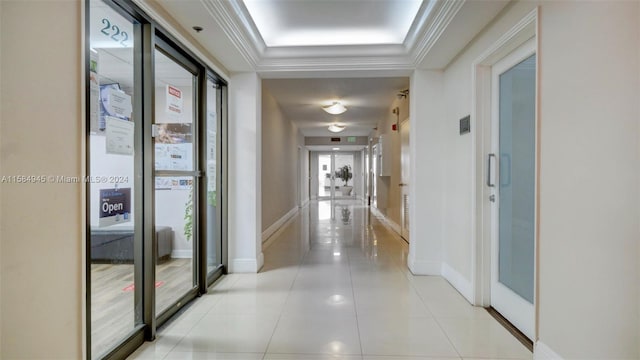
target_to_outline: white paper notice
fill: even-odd
[[[183,113],[183,106],[184,100],[182,91],[176,87],[167,84],[166,89],[166,104],[167,106],[166,111],[175,118],[181,118]]]
[[[134,123],[131,121],[123,120],[108,116],[106,118],[106,153],[113,154],[132,155],[134,152]]]
[[[156,143],[155,146],[155,170],[162,170],[190,171],[193,167],[191,154],[193,150],[193,143],[170,144]]]
[[[104,104],[105,108],[109,114],[120,117],[125,118],[130,118],[132,111],[132,105],[130,96],[124,92],[113,88],[108,88],[108,101]]]

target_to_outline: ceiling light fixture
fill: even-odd
[[[344,130],[345,128],[346,127],[341,125],[335,124],[331,124],[328,128],[329,131],[334,133],[338,133]]]
[[[334,115],[338,115],[343,113],[347,111],[347,108],[339,102],[335,101],[337,102],[333,102],[333,104],[328,106],[323,106],[322,109],[328,113]]]

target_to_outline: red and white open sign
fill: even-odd
[[[181,116],[183,112],[183,100],[182,91],[178,88],[167,84],[166,101],[167,105],[166,109],[168,113]]]

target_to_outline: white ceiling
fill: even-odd
[[[199,51],[211,54],[219,61],[222,69],[230,74],[236,72],[257,72],[263,79],[264,88],[272,94],[287,117],[296,123],[306,136],[330,136],[326,127],[334,120],[348,126],[340,135],[367,135],[382,117],[386,117],[398,91],[409,87],[408,77],[416,69],[444,69],[493,18],[508,5],[509,0],[248,0],[134,0],[145,12],[174,20],[160,23],[168,29],[180,24],[174,35],[198,43]],[[318,32],[328,34],[342,34],[341,43],[354,43],[345,34],[364,33],[356,45],[339,45],[332,37],[319,40],[310,36]],[[331,116],[320,109],[321,105],[330,104],[332,100],[342,100],[349,110],[341,116]],[[398,31],[393,35],[381,35],[381,31],[391,27]],[[274,37],[266,32],[266,27],[276,31]],[[204,29],[200,32],[193,31],[192,26],[199,26]],[[408,20],[414,10],[418,12],[413,21]],[[253,19],[249,10],[258,11]],[[398,10],[411,10],[404,15]]]
[[[357,11],[358,15],[351,15],[349,28],[355,31],[366,33],[368,45],[331,45],[315,46],[312,40],[304,42],[298,39],[299,46],[271,46],[263,39],[243,0],[133,0],[149,13],[173,18],[182,28],[182,37],[196,40],[205,51],[215,56],[224,68],[230,72],[256,71],[264,77],[314,77],[319,73],[330,71],[335,75],[354,77],[353,73],[363,73],[355,76],[407,76],[415,69],[442,69],[511,1],[507,0],[423,0],[411,25],[401,43],[379,45],[378,35],[370,32],[372,23],[391,24],[398,29],[403,29],[407,22],[393,12],[388,12],[389,17],[382,20],[384,4],[394,4],[396,8],[404,6],[406,0],[315,0],[311,1],[291,0],[283,8],[281,0],[251,0],[262,3],[271,26],[277,28],[280,34],[295,38],[300,36],[301,21],[320,26],[324,24],[331,25],[326,31],[332,32],[335,26],[348,26],[340,14]],[[199,33],[193,30],[192,26],[200,26],[204,29]],[[308,10],[316,5],[323,10]],[[162,25],[173,26],[170,22]]]
[[[296,124],[305,136],[329,136],[333,134],[326,129],[330,123],[337,123],[348,126],[339,136],[368,136],[380,120],[391,116],[390,109],[397,93],[409,87],[409,78],[314,78],[310,79],[263,79],[263,86],[276,100],[285,116]],[[348,110],[340,115],[332,115],[325,112],[321,106],[331,105],[332,101],[340,101]]]
[[[366,2],[360,1],[328,0],[305,1],[295,0],[242,0],[267,47],[284,46],[366,45],[375,44],[402,44],[421,5],[422,0],[379,0]]]

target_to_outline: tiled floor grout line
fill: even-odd
[[[360,354],[361,360],[364,356],[363,345],[361,335],[359,320],[357,307],[356,302],[356,297],[353,282],[352,270],[351,265],[351,254],[347,253],[347,264],[349,271],[350,282],[353,301],[354,312],[355,316],[357,333],[358,333],[358,340],[360,348]],[[366,210],[369,211],[369,209]]]
[[[267,357],[268,351],[279,324],[284,312],[285,307],[291,295],[292,290],[299,275],[301,270],[302,265],[305,259],[310,251],[309,247],[297,265],[297,269],[296,274],[293,279],[289,288],[288,292],[273,330],[268,342],[262,358],[263,360]],[[286,227],[292,226],[299,217],[304,216],[304,214],[302,211],[298,211],[298,213],[287,223]],[[273,241],[271,245],[272,245],[282,240],[281,236],[279,238]],[[310,217],[308,210],[305,214]]]
[[[187,336],[206,316],[210,312],[212,311],[215,306],[219,303],[221,299],[217,299],[215,303],[202,315],[198,321],[195,321],[173,346],[161,359],[166,359],[173,351]],[[238,282],[240,278],[238,276],[230,285],[229,283],[227,290],[230,289]],[[214,287],[215,283],[221,281],[221,279],[217,279],[208,289]],[[195,305],[195,303],[191,303],[191,306]],[[220,297],[224,296],[223,293]],[[179,318],[175,320],[180,320]]]
[[[450,298],[451,286],[442,276],[414,276],[407,267],[408,244],[373,215],[366,217],[370,211],[366,204],[348,204],[352,214],[351,224],[341,222],[340,217],[316,219],[319,211],[301,211],[289,220],[265,254],[265,270],[257,274],[231,274],[218,294],[213,286],[209,288],[212,295],[205,306],[184,310],[196,310],[188,322],[178,323],[176,336],[169,336],[160,348],[151,348],[147,355],[159,359],[179,358],[190,355],[213,354],[216,359],[220,351],[233,354],[227,356],[240,359],[250,355],[252,359],[341,359],[350,358],[364,360],[366,356],[393,359],[434,358],[438,357],[464,360],[463,352],[477,359],[491,358],[502,359],[518,356],[519,352],[507,352],[494,349],[467,349],[471,344],[462,326],[476,324],[476,314]],[[213,311],[227,313],[222,302],[229,302],[229,295],[239,288],[248,293],[250,309],[255,309],[255,317],[247,316],[224,344],[253,344],[255,353],[243,355],[244,346],[220,347],[204,328],[215,327],[215,322],[202,320]],[[333,307],[323,295],[327,286],[352,294],[352,307]],[[267,318],[260,321],[262,330],[250,340],[244,328],[250,327],[263,308],[261,304],[270,304]],[[388,340],[385,329],[371,330],[373,324],[409,332],[400,339],[394,339],[396,332]],[[328,343],[335,340],[343,342],[350,347],[326,348]],[[250,300],[276,291],[275,297],[255,302]],[[480,336],[488,324],[481,320],[481,326],[474,326]],[[319,328],[315,330],[303,329],[317,319]],[[244,312],[244,296],[240,307],[232,306],[235,312]],[[358,346],[351,326],[355,318]],[[405,347],[410,344],[417,347],[412,352]],[[485,335],[477,338],[495,343]],[[365,339],[369,354],[363,353]],[[326,217],[329,209],[325,203],[323,210]],[[309,336],[318,337],[313,341],[308,341]],[[271,334],[267,333],[269,326],[273,326]],[[327,315],[339,315],[325,320]],[[350,282],[343,279],[348,273]],[[417,329],[426,329],[426,334]]]
[[[441,331],[442,332],[458,355],[459,359],[463,359],[462,354],[461,356],[460,352],[451,339],[449,335],[445,330],[442,325],[429,306],[416,286],[412,281],[409,281],[409,282],[416,293],[422,302],[423,304],[431,314],[433,319],[436,323]]]

